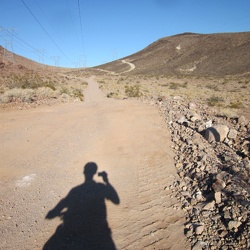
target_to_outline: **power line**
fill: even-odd
[[[46,14],[42,9],[38,3],[37,2],[36,0],[35,3],[37,6],[39,10],[45,18],[50,25],[53,30],[55,35],[61,40],[62,40],[62,37],[57,33],[56,29]]]
[[[81,15],[80,0],[78,0],[78,12],[80,21],[81,35],[83,50],[83,54],[85,54],[85,49],[84,46],[85,48],[84,44],[83,29],[82,20]]]
[[[27,9],[31,14],[43,30],[53,43],[56,46],[69,62],[71,62],[71,61],[65,54],[62,50],[53,39],[46,30],[36,17],[31,10],[24,1],[25,0],[21,0],[23,4],[24,4]]]
[[[69,14],[72,26],[76,37],[77,39],[77,34],[73,20],[72,13],[71,13],[69,5],[68,0],[65,0],[67,5],[67,7]]]
[[[13,44],[13,40],[14,28],[9,28],[8,30],[4,28],[1,28],[0,31],[1,34],[5,44],[5,47],[3,55],[3,62],[10,62],[14,64]],[[8,36],[7,38],[6,34],[5,34],[7,30]]]
[[[25,44],[31,48],[36,52],[36,48],[35,48],[31,45],[29,44],[19,37],[14,33],[12,33],[8,30],[0,25],[0,28],[4,30],[6,32],[10,34],[8,35],[11,35]]]
[[[0,24],[0,31],[2,32],[2,36],[5,41],[4,36],[3,32],[4,32],[10,36],[12,36],[12,37],[17,39],[16,42],[20,44],[22,47],[24,43],[26,45],[35,53],[38,54],[39,58],[39,62],[42,63],[44,63],[44,59],[43,61],[45,50],[43,49],[39,49],[35,48],[31,45],[25,41],[16,34],[16,32],[10,32],[9,29],[7,29],[3,27]],[[5,47],[7,48],[4,50],[8,49],[8,50],[12,48],[10,48]],[[12,49],[13,50],[13,46]],[[11,52],[13,53],[13,51]]]

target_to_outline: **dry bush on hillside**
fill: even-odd
[[[0,96],[0,102],[3,103],[15,102],[19,101],[20,102],[30,102],[32,98],[33,94],[34,96],[35,91],[31,89],[22,89],[14,88],[6,91],[1,95]]]

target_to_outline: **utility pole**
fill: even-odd
[[[39,59],[39,63],[44,64],[44,58],[45,50],[43,49],[36,49],[36,51],[38,54]]]
[[[13,64],[14,64],[13,44],[13,35],[15,31],[16,30],[12,27],[13,28],[2,28],[1,26],[0,31],[0,33],[3,39],[5,45],[3,57],[3,61],[4,63],[9,62]]]
[[[78,68],[79,66],[79,62],[74,61],[76,62],[74,62],[75,68]]]
[[[79,63],[79,67],[82,67],[80,66],[85,67],[86,67],[87,60],[87,56],[85,55],[80,55]]]
[[[54,65],[56,66],[60,66],[59,65],[60,56],[53,56],[51,57],[54,61]]]
[[[118,49],[117,51],[117,49],[113,49],[113,60],[114,62],[117,58]]]

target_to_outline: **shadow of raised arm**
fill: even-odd
[[[48,219],[52,219],[56,217],[60,217],[64,214],[62,213],[63,209],[67,207],[67,199],[65,198],[61,200],[53,209],[48,212],[45,218]]]
[[[114,188],[109,182],[107,173],[104,171],[98,174],[98,175],[102,177],[104,182],[105,182],[106,186],[105,184],[105,198],[109,200],[115,204],[119,204],[120,202],[119,196],[118,195],[115,189]]]

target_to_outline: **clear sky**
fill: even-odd
[[[236,32],[250,31],[250,0],[0,0],[0,45],[18,54],[33,60],[50,65],[56,65],[64,67],[89,67],[98,65],[130,55],[144,48],[160,38],[186,32],[205,33]]]

